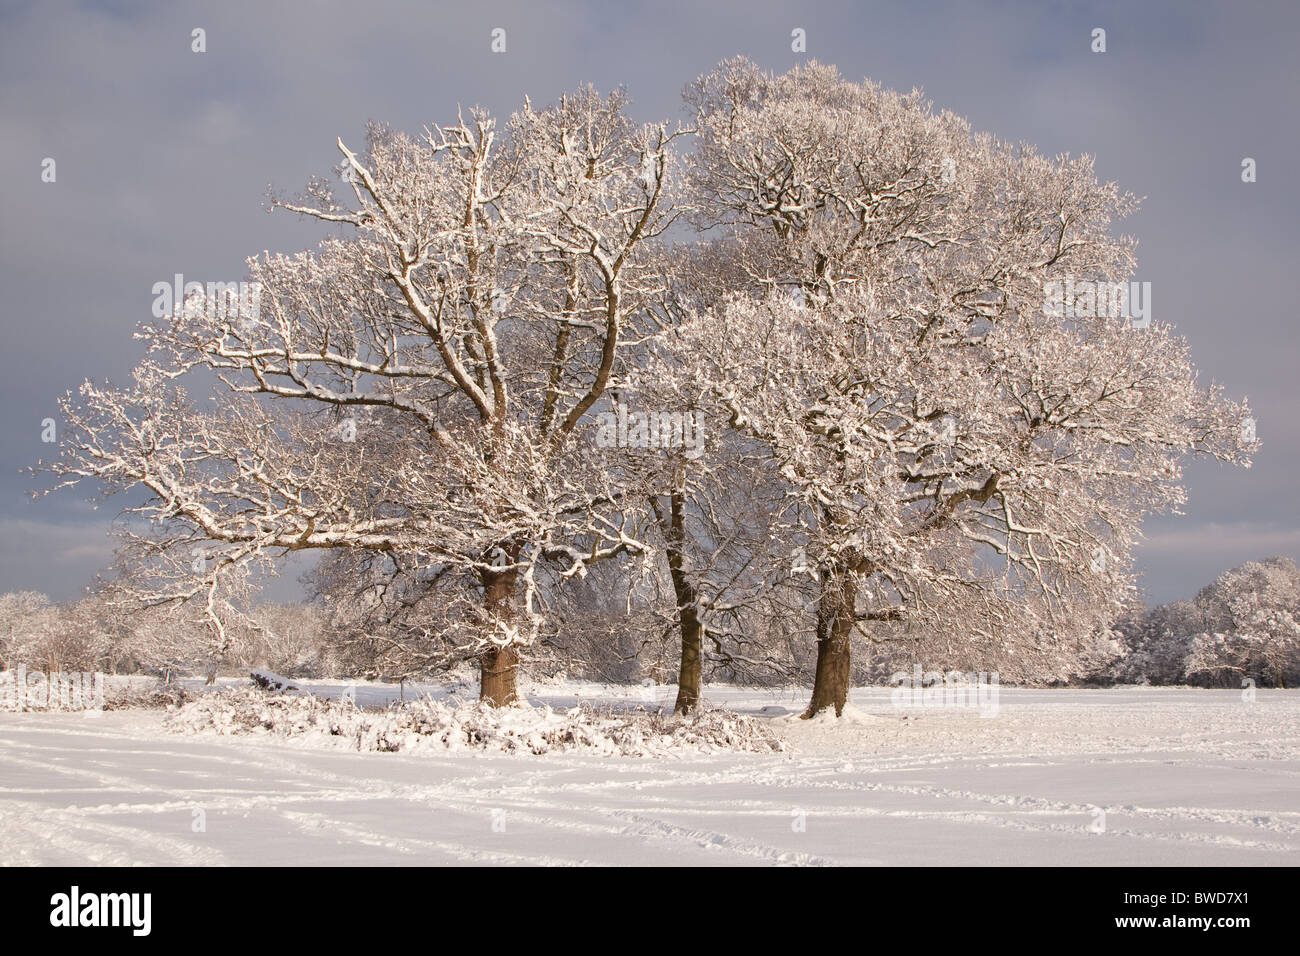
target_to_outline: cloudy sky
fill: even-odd
[[[1300,458],[1296,318],[1300,263],[1300,191],[1297,187],[1300,5],[1281,3],[1120,2],[1116,3],[738,2],[321,2],[0,2],[0,277],[4,364],[0,382],[0,591],[34,587],[62,600],[78,594],[112,553],[107,528],[118,504],[90,505],[73,492],[33,501],[37,481],[25,470],[53,448],[41,442],[42,420],[55,414],[55,398],[86,378],[123,380],[140,354],[131,329],[150,313],[153,284],[178,272],[197,279],[238,279],[249,253],[307,248],[321,236],[313,226],[263,209],[268,185],[290,191],[336,164],[335,137],[359,145],[368,118],[410,130],[453,119],[458,104],[482,104],[503,117],[529,97],[541,104],[582,83],[628,87],[638,120],[679,118],[682,85],[723,58],[741,53],[779,71],[808,56],[898,89],[922,88],[933,101],[1006,140],[1031,142],[1045,152],[1092,153],[1101,176],[1144,198],[1142,209],[1122,226],[1140,239],[1138,280],[1152,282],[1153,318],[1178,326],[1203,373],[1253,404],[1264,447],[1251,471],[1200,463],[1189,467],[1186,513],[1150,519],[1139,562],[1149,600],[1188,596],[1222,570],[1257,556],[1300,553],[1300,511],[1292,494]],[[791,52],[791,31],[806,30],[807,54]],[[1258,182],[1241,182],[1244,157],[1256,159]],[[1106,30],[1106,53],[1091,52],[1093,29]],[[191,52],[193,29],[206,31],[206,53]],[[495,28],[505,29],[505,53],[490,50]],[[55,159],[56,180],[42,182],[44,159]],[[275,590],[292,593],[292,575]]]

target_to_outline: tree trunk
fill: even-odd
[[[850,681],[850,636],[855,622],[856,606],[857,580],[853,572],[847,568],[839,566],[828,573],[822,584],[817,613],[817,659],[814,686],[811,700],[802,717],[807,719],[832,706],[838,718],[846,704]]]
[[[495,707],[505,706],[518,701],[517,675],[520,658],[518,648],[511,646],[502,647],[494,646],[479,657],[480,677],[480,701]],[[483,571],[481,576],[484,588],[484,604],[490,621],[510,621],[515,615],[513,605],[518,572],[511,568],[500,570]],[[517,549],[503,547],[502,551],[512,563],[517,558]]]
[[[679,486],[670,496],[670,512],[666,524],[657,502],[654,502],[656,514],[665,531],[666,553],[676,602],[681,641],[681,654],[678,679],[678,692],[673,713],[684,715],[692,713],[698,708],[702,694],[702,664],[701,660],[703,628],[699,613],[698,590],[686,570],[685,545],[685,495]]]
[[[699,707],[702,689],[701,647],[702,643],[702,631],[694,607],[681,610],[681,639],[682,643],[678,682],[678,693],[673,713],[684,715],[692,713]]]
[[[483,654],[479,659],[481,680],[480,685],[480,701],[495,707],[505,706],[518,701],[517,684],[517,675],[519,660],[519,653],[516,647],[502,647],[493,649]]]

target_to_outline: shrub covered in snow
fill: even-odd
[[[269,694],[258,688],[231,688],[199,697],[167,717],[167,728],[179,733],[253,734],[340,742],[358,750],[391,752],[427,749],[534,753],[582,751],[619,756],[650,756],[727,751],[773,752],[783,750],[783,743],[762,720],[718,710],[705,710],[689,717],[595,709],[585,705],[563,710],[523,705],[496,708],[477,702],[443,702],[429,698],[392,704],[382,712],[360,709],[348,698],[330,700],[303,694]]]
[[[104,710],[151,709],[170,709],[180,706],[193,699],[192,694],[180,683],[160,680],[143,682],[120,679],[110,679],[105,682]]]

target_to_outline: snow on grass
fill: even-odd
[[[628,758],[575,749],[532,754],[434,746],[393,753],[358,752],[340,739],[333,744],[267,733],[179,735],[164,729],[167,713],[155,710],[117,710],[89,718],[73,713],[0,713],[0,861],[7,864],[474,864],[1291,865],[1300,851],[1300,691],[1262,690],[1249,702],[1239,692],[1164,688],[1089,690],[1002,690],[997,717],[983,719],[975,710],[897,710],[886,688],[855,688],[852,720],[800,721],[808,691],[709,687],[711,704],[762,721],[787,742],[783,753],[687,752],[665,759]],[[530,703],[551,708],[671,705],[673,691],[555,682],[528,687]],[[383,707],[404,691],[380,685],[304,682],[312,691]],[[406,686],[407,699],[432,691],[455,707],[449,692]]]

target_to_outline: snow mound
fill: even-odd
[[[888,719],[878,714],[868,712],[850,704],[846,704],[838,718],[833,708],[829,707],[823,709],[809,719],[803,715],[807,712],[803,708],[791,710],[783,708],[764,707],[763,712],[774,712],[774,719],[793,726],[816,726],[832,728],[843,727],[850,725],[864,725],[879,724]]]
[[[285,695],[241,687],[205,695],[179,708],[165,719],[170,731],[184,734],[255,735],[316,740],[363,751],[478,750],[507,753],[587,752],[613,756],[662,756],[696,753],[783,751],[785,745],[763,720],[720,710],[706,710],[689,717],[595,709],[585,704],[562,711],[522,704],[498,709],[477,702],[447,703],[428,698],[393,704],[383,711],[360,710],[349,698],[333,700],[306,695]]]

